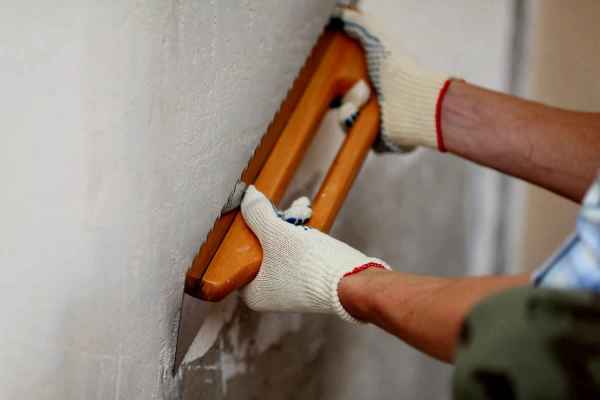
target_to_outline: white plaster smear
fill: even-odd
[[[210,350],[215,343],[224,325],[230,321],[238,301],[236,296],[230,296],[219,303],[215,304],[214,308],[210,311],[184,357],[180,368],[185,367],[185,364],[192,362],[201,358]]]
[[[275,344],[285,335],[299,331],[301,329],[302,321],[302,316],[298,314],[281,314],[267,313],[262,316],[255,338],[255,351],[260,354],[266,351]]]
[[[252,337],[243,336],[240,331],[240,325],[239,321],[233,321],[232,325],[227,335],[231,349],[227,349],[223,348],[224,337],[219,342],[221,347],[219,363],[221,371],[221,380],[223,393],[227,393],[227,386],[228,382],[237,375],[245,373],[250,367],[250,358],[259,356],[268,350],[274,345],[282,340],[285,335],[299,331],[302,325],[302,316],[298,314],[280,313],[263,313],[260,317],[258,328]]]
[[[190,364],[204,357],[208,351],[216,344],[220,347],[218,365],[204,365],[203,369],[221,369],[222,388],[225,393],[227,389],[227,382],[235,376],[248,371],[248,358],[260,355],[280,341],[285,335],[299,331],[302,325],[302,316],[298,314],[270,313],[265,313],[261,315],[257,330],[252,337],[244,337],[240,331],[240,321],[236,319],[232,320],[238,301],[238,296],[231,296],[214,306],[210,311],[184,357],[178,372],[176,379],[181,379],[183,370]],[[231,321],[229,329],[223,337],[222,333],[223,327]],[[226,336],[231,349],[224,349],[224,340]]]
[[[217,370],[221,372],[221,389],[224,396],[227,392],[228,382],[236,376],[246,373],[251,367],[251,358],[259,356],[281,340],[285,335],[299,331],[302,326],[302,316],[298,314],[274,313],[261,313],[258,326],[251,337],[245,335],[241,331],[241,324],[239,317],[234,319],[234,314],[239,302],[239,297],[234,294],[212,307],[192,342],[175,376],[171,378],[166,375],[163,389],[165,398],[176,400],[180,399],[183,391],[183,378],[186,368],[198,368],[192,365],[203,358],[214,346],[218,346],[219,351],[217,362],[212,365],[202,365],[198,367],[207,370]],[[309,351],[313,354],[322,343],[318,342],[309,347]],[[228,331],[222,331],[228,325]],[[226,341],[230,346],[225,346]]]

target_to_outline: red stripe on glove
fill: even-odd
[[[381,264],[373,262],[370,262],[357,267],[356,267],[351,271],[350,271],[343,275],[343,277],[346,277],[360,272],[370,268],[374,268],[385,269],[385,267]]]
[[[447,152],[444,141],[442,131],[442,107],[443,101],[446,95],[452,80],[448,79],[444,84],[439,93],[436,105],[435,121],[436,123],[436,133],[438,148],[439,152]]]

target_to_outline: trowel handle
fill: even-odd
[[[340,209],[378,133],[379,127],[379,111],[377,101],[372,97],[361,111],[359,117],[347,136],[328,171],[327,175],[312,203],[313,213],[308,225],[327,233],[331,228]]]
[[[340,32],[328,32],[327,45],[321,52],[319,62],[296,106],[290,112],[286,125],[254,183],[258,189],[276,204],[282,197],[333,99],[341,95],[360,79],[368,81],[367,68],[361,47],[357,43]],[[379,107],[373,95],[362,109],[355,123],[348,133],[313,202],[313,214],[308,225],[325,232],[330,229],[378,133],[379,127]],[[257,273],[262,260],[262,250],[257,239],[244,222],[241,213],[237,212],[230,227],[202,277],[199,285],[188,284],[191,278],[189,271],[186,283],[186,292],[206,300],[217,301],[252,280]]]

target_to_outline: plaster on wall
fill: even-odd
[[[0,16],[0,83],[5,94],[0,100],[3,110],[0,178],[11,189],[2,195],[0,263],[9,270],[0,277],[1,314],[9,324],[0,330],[0,397],[10,399],[151,399],[176,395],[171,372],[184,272],[329,15],[332,1],[149,1],[104,2],[89,0],[52,3],[23,1],[4,8]]]
[[[209,313],[203,321],[197,333],[194,337],[191,345],[185,354],[182,363],[187,364],[203,357],[210,349],[217,340],[223,326],[231,320],[234,311],[237,304],[237,297],[231,296],[212,307]]]

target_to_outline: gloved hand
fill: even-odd
[[[381,111],[381,138],[376,150],[387,151],[409,151],[415,146],[425,146],[445,151],[440,121],[441,115],[441,104],[450,82],[449,76],[442,74],[436,74],[420,68],[410,59],[400,56],[397,51],[390,47],[393,42],[385,32],[382,24],[373,17],[344,7],[337,7],[332,19],[342,21],[344,30],[352,37],[359,40],[366,54],[370,80],[376,90]]]
[[[317,230],[302,225],[298,226],[281,219],[269,200],[252,185],[247,190],[241,206],[241,212],[246,222],[260,241],[263,251],[263,259],[258,273],[254,280],[242,289],[241,295],[246,304],[252,309],[258,311],[278,311],[335,314],[347,321],[358,322],[343,308],[338,296],[338,284],[344,276],[370,268],[390,268],[380,260],[366,256],[357,250]]]

